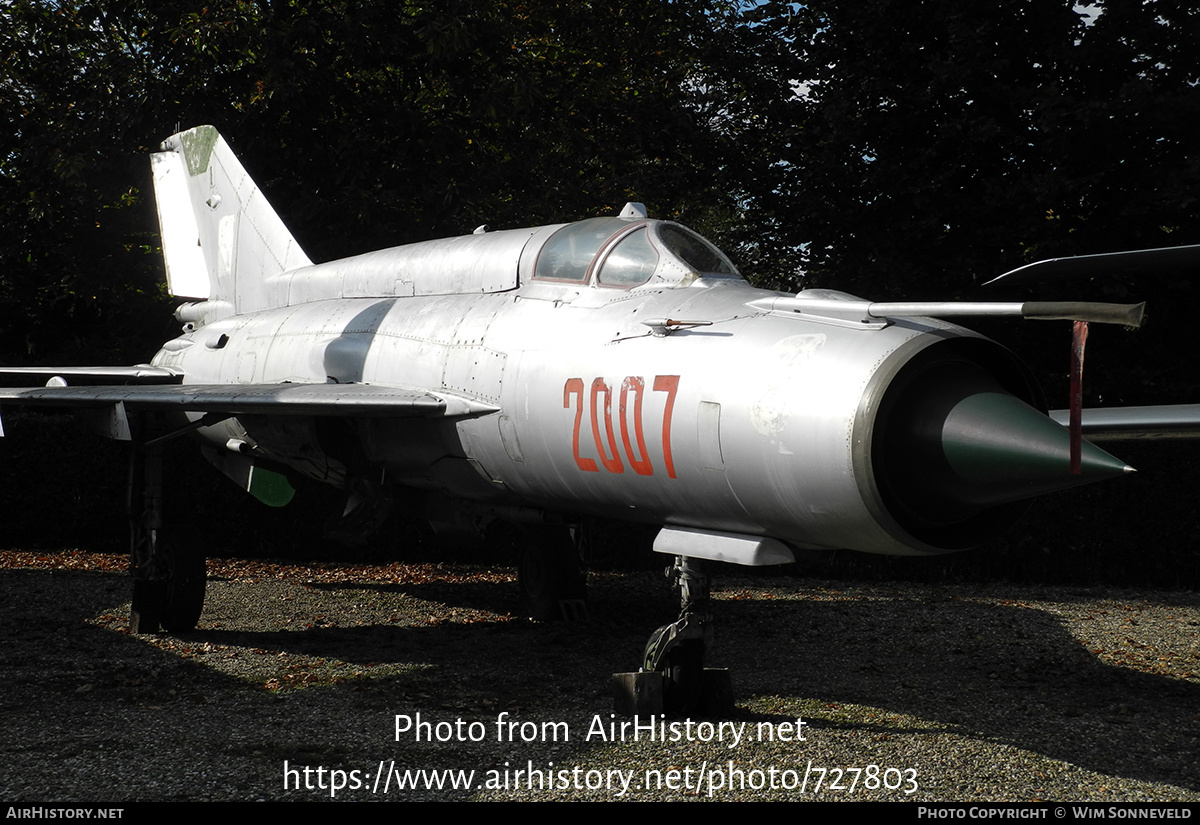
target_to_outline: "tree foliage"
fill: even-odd
[[[177,330],[163,286],[147,153],[177,129],[211,122],[222,131],[315,261],[472,229],[483,222],[500,229],[611,213],[627,200],[646,200],[653,215],[683,221],[719,242],[751,278],[764,285],[834,287],[881,299],[1019,297],[975,290],[980,281],[1038,258],[1200,242],[1200,62],[1200,8],[1183,0],[1101,1],[1083,8],[1072,0],[1022,0],[978,6],[945,0],[852,0],[624,3],[613,0],[216,0],[8,0],[0,9],[0,227],[0,362],[140,362]],[[1153,280],[1074,283],[1063,297],[1040,281],[1021,296],[1151,300],[1151,327],[1131,346],[1110,329],[1092,333],[1086,384],[1089,402],[1165,403],[1196,399],[1200,389],[1187,337],[1198,289],[1189,273]],[[1006,326],[1000,336],[1055,373],[1066,373],[1066,332]],[[1173,485],[1169,496],[1115,509],[1134,524],[1175,524],[1187,488]],[[1063,525],[1062,542],[1095,545],[1079,524]],[[1128,572],[1122,545],[1099,566]],[[36,536],[44,519],[33,504],[24,510]],[[35,452],[80,450],[53,438]],[[63,475],[79,477],[82,464],[71,455]]]
[[[615,2],[450,0],[434,3],[336,0],[318,3],[221,1],[215,3],[16,0],[3,9],[0,85],[9,122],[0,152],[4,239],[0,282],[0,351],[21,358],[109,354],[136,339],[142,355],[165,335],[163,325],[136,321],[161,294],[146,152],[178,128],[212,122],[224,133],[315,260],[416,240],[468,232],[480,223],[503,227],[570,220],[618,209],[626,199],[646,200],[656,214],[711,228],[734,204],[721,185],[720,135],[709,127],[704,76],[716,52],[721,15],[697,0],[636,6]]]
[[[820,0],[802,5],[764,1],[746,12],[758,78],[746,86],[757,99],[748,106],[765,122],[753,130],[762,151],[776,158],[775,176],[756,183],[749,202],[771,224],[779,247],[798,254],[813,283],[895,297],[948,296],[1015,266],[1048,257],[1200,242],[1200,145],[1193,124],[1200,113],[1195,47],[1200,40],[1200,10],[1193,4],[1163,0],[1131,4],[1107,2],[1085,8],[1068,0],[966,5],[947,0],[911,3],[894,0]]]
[[[1196,62],[1189,59],[1200,34],[1200,11],[1180,0],[1090,6],[1030,0],[974,8],[946,0],[821,0],[803,5],[769,0],[733,7],[693,0],[632,6],[617,2],[328,0],[312,3],[223,0],[201,6],[179,0],[15,0],[0,10],[0,89],[9,121],[0,155],[4,239],[0,243],[0,351],[22,359],[151,347],[164,336],[161,275],[145,153],[175,129],[213,122],[227,136],[315,260],[470,230],[482,222],[498,227],[554,222],[609,212],[628,199],[647,200],[653,214],[687,222],[728,248],[748,274],[763,284],[794,287],[802,271],[810,282],[882,297],[953,297],[1004,270],[1044,257],[1200,241],[1200,138],[1190,125],[1200,113]]]

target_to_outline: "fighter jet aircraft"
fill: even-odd
[[[1029,371],[1004,347],[939,317],[1006,314],[1137,324],[1140,308],[1090,304],[878,304],[826,289],[787,294],[753,288],[719,249],[684,226],[650,218],[635,202],[608,218],[426,241],[322,264],[312,264],[215,128],[203,126],[170,137],[151,159],[170,292],[188,300],[175,313],[183,329],[146,363],[130,367],[0,369],[28,386],[0,391],[0,404],[72,409],[107,437],[131,442],[135,632],[194,629],[204,601],[204,556],[189,535],[162,520],[163,442],[186,434],[199,440],[207,458],[230,478],[269,504],[285,504],[293,492],[289,479],[305,476],[346,490],[348,513],[366,521],[386,495],[426,495],[432,519],[478,528],[497,518],[525,525],[528,545],[519,575],[532,614],[545,618],[582,595],[577,550],[581,518],[589,514],[658,525],[655,550],[674,557],[682,615],[652,635],[643,664],[680,701],[697,693],[710,626],[703,559],[762,566],[790,561],[798,548],[846,548],[873,553],[922,555],[962,550],[990,540],[1014,521],[1032,496],[1129,472],[1126,464],[1087,442],[1073,445],[1066,429],[1050,418]],[[1192,428],[1200,416],[1191,408],[1181,416]],[[1119,424],[1138,429],[1137,415]]]

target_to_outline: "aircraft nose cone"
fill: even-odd
[[[954,479],[953,495],[961,501],[987,506],[1016,501],[1100,480],[1132,471],[1124,462],[1086,441],[1082,443],[1080,475],[1070,473],[1070,447],[1068,430],[1013,396],[1003,392],[978,392],[967,396],[953,406],[944,420],[940,436],[941,452]]]
[[[881,486],[894,516],[916,535],[937,535],[949,546],[970,546],[981,533],[967,525],[1007,522],[1015,518],[1014,503],[1132,471],[1125,463],[1085,441],[1082,446],[1082,473],[1071,474],[1069,430],[1003,388],[989,372],[969,361],[951,361],[933,365],[905,384],[887,413],[887,419],[874,452]]]

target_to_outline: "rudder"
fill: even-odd
[[[312,263],[217,130],[211,126],[200,126],[171,136],[162,145],[162,151],[150,156],[169,288],[172,295],[228,305],[235,314],[268,308],[266,280],[273,275]],[[217,307],[210,306],[207,316],[229,312],[210,312]]]

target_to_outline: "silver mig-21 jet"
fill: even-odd
[[[215,128],[204,126],[169,137],[152,163],[170,292],[189,301],[175,313],[184,328],[146,364],[126,367],[0,369],[6,380],[33,386],[0,390],[0,404],[72,409],[104,435],[132,442],[133,630],[191,631],[204,601],[204,549],[162,518],[163,443],[182,434],[199,439],[209,460],[256,496],[277,506],[291,499],[290,477],[305,476],[342,488],[364,524],[387,494],[425,490],[433,519],[476,528],[498,518],[528,525],[520,584],[533,615],[547,617],[583,594],[578,552],[581,517],[596,515],[662,526],[654,548],[673,557],[683,605],[680,618],[652,635],[642,665],[661,678],[670,703],[687,706],[698,693],[710,622],[703,559],[759,566],[789,562],[798,548],[845,548],[874,553],[922,555],[961,550],[987,541],[1013,522],[1032,496],[1124,473],[1130,468],[1051,419],[1026,368],[1002,346],[937,317],[1008,314],[1136,324],[1141,309],[1097,304],[879,304],[824,289],[787,294],[752,288],[723,253],[694,232],[628,203],[617,216],[417,243],[322,264],[312,264]],[[1197,408],[1119,414],[1098,427],[1132,432],[1196,428]]]

